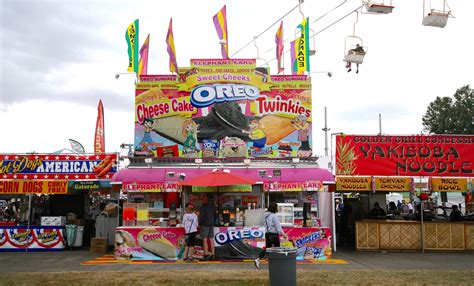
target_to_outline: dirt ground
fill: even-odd
[[[60,272],[38,273],[0,273],[0,285],[99,285],[103,286],[108,285],[223,285],[269,285],[268,270],[205,270],[168,270],[146,271],[130,271]],[[314,270],[298,270],[298,285],[356,284],[361,285],[445,285],[474,285],[474,270],[449,270],[443,271],[433,270]]]

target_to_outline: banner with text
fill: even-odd
[[[142,81],[136,85],[135,109],[135,154],[174,157],[307,157],[312,156],[312,123],[311,80],[305,75],[270,75],[269,69],[256,67],[256,59],[192,59],[189,68],[181,68],[177,77],[153,75],[141,77]],[[159,148],[177,146],[178,152],[157,152]]]
[[[465,178],[431,178],[431,184],[433,193],[434,192],[466,192],[468,189],[468,180]]]
[[[102,179],[110,179],[117,170],[117,153],[102,153],[100,154],[83,154],[79,155],[75,154],[0,154],[0,179],[46,180],[44,179],[55,180]]]
[[[126,192],[150,192],[148,193],[155,192],[180,192],[181,190],[181,186],[179,186],[177,182],[171,182],[139,183],[134,182],[132,183],[123,183],[123,191]]]
[[[433,135],[429,136],[421,135],[404,136],[400,135],[379,135],[375,136],[365,135],[338,135],[336,139],[336,175],[405,176],[437,176],[460,177],[472,177],[474,161],[474,136],[468,135]]]
[[[379,178],[375,178],[375,189],[376,191],[397,192],[406,192],[411,191],[412,187],[412,178],[394,178],[386,177],[388,178],[383,178],[377,177]]]
[[[360,191],[371,191],[372,189],[372,178],[370,177],[342,177],[338,176],[336,179],[336,190],[339,191],[357,192]]]
[[[68,191],[68,180],[0,180],[0,194],[66,194]]]

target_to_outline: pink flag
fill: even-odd
[[[222,56],[225,60],[229,58],[228,53],[228,37],[227,28],[226,9],[226,5],[224,5],[222,9],[213,17],[213,21],[220,40],[221,42],[221,52]]]
[[[284,67],[282,67],[282,62],[283,48],[284,50],[283,43],[283,20],[277,32],[275,37],[276,49],[276,56],[278,67],[278,74],[284,71]]]

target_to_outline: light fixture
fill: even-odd
[[[243,160],[243,163],[248,166],[249,165],[251,164],[251,159],[247,158]]]
[[[184,173],[180,173],[179,176],[179,180],[182,181],[186,178],[186,174]]]
[[[300,158],[296,157],[292,158],[292,163],[295,163],[296,164],[300,162]]]
[[[148,164],[152,164],[153,162],[153,158],[145,158],[145,163]]]
[[[281,170],[279,169],[274,169],[273,172],[273,176],[276,177],[280,177],[281,175]]]
[[[174,178],[175,177],[175,173],[171,171],[172,172],[167,172],[166,174],[168,178]]]
[[[195,160],[195,164],[202,164],[203,160],[200,158],[196,158]]]

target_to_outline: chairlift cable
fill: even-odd
[[[315,33],[311,36],[308,38],[310,39],[328,29],[336,24],[346,18],[353,13],[357,12],[360,9],[365,5],[362,5],[360,6],[354,10],[343,16],[337,20],[327,26],[319,31]],[[268,64],[276,60],[276,57],[273,58],[266,63]],[[291,49],[287,49],[287,50],[282,53],[284,54],[289,53]]]
[[[301,6],[302,2],[301,0],[296,6],[286,13],[272,24],[266,29],[258,35],[256,36],[250,41],[241,48],[238,51],[231,55],[231,59],[233,57],[251,44],[255,42],[254,41],[265,33],[270,29],[277,24],[292,12],[297,8]]]
[[[347,0],[345,0],[338,5],[322,15],[316,19],[312,22],[310,23],[312,24],[316,23],[318,21],[334,11],[341,6],[347,2]],[[274,51],[274,46],[263,53],[263,55],[267,54],[268,53]],[[284,43],[292,39],[290,38],[292,37],[288,38],[283,41]]]

